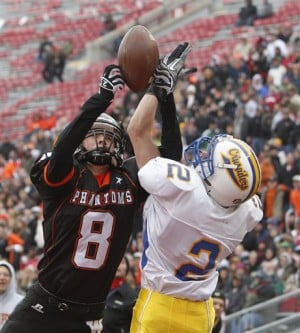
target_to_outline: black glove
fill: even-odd
[[[112,64],[113,65],[108,65],[105,69],[103,74],[99,82],[99,92],[100,96],[107,100],[111,101],[114,97],[115,92],[120,89],[120,90],[124,88],[125,83],[123,78],[121,74],[120,67]]]
[[[160,102],[165,102],[168,95],[174,91],[178,78],[181,72],[185,74],[197,71],[197,69],[194,67],[184,70],[183,71],[185,60],[190,51],[191,51],[192,47],[189,43],[186,42],[177,46],[175,50],[171,53],[165,56],[160,60],[159,64],[155,70],[153,76],[153,80],[147,92],[153,93],[157,97]]]

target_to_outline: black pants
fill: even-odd
[[[0,333],[91,333],[91,330],[85,321],[100,319],[102,315],[104,307],[104,303],[90,306],[65,302],[47,293],[37,284],[28,291],[25,297],[17,306],[3,327]]]

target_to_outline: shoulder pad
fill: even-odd
[[[175,161],[172,163],[168,162],[168,178],[170,182],[178,188],[184,191],[191,191],[197,187],[201,185],[198,183],[201,182],[200,178],[192,168],[186,166],[181,163]]]

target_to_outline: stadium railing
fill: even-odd
[[[247,308],[229,315],[224,318],[224,321],[226,325],[226,332],[244,333],[244,330],[251,330],[251,333],[269,333],[286,332],[290,333],[295,332],[300,332],[300,288],[295,291],[287,293]],[[245,329],[245,321],[248,320],[249,324]],[[263,320],[261,321],[257,320],[259,316]],[[231,330],[234,325],[235,329]]]

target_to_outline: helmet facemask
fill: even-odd
[[[184,157],[187,165],[192,165],[196,170],[204,181],[209,184],[207,178],[214,173],[214,168],[212,156],[212,152],[215,144],[210,137],[203,137],[196,140],[185,149],[184,153]]]
[[[93,149],[88,150],[81,144],[79,148],[79,156],[78,156],[81,161],[86,161],[95,165],[111,165],[117,167],[121,166],[123,162],[124,142],[123,130],[113,118],[106,114],[102,114],[95,122],[92,127],[87,133],[86,137],[94,137],[95,144]],[[98,137],[100,135],[103,137],[100,143]]]

